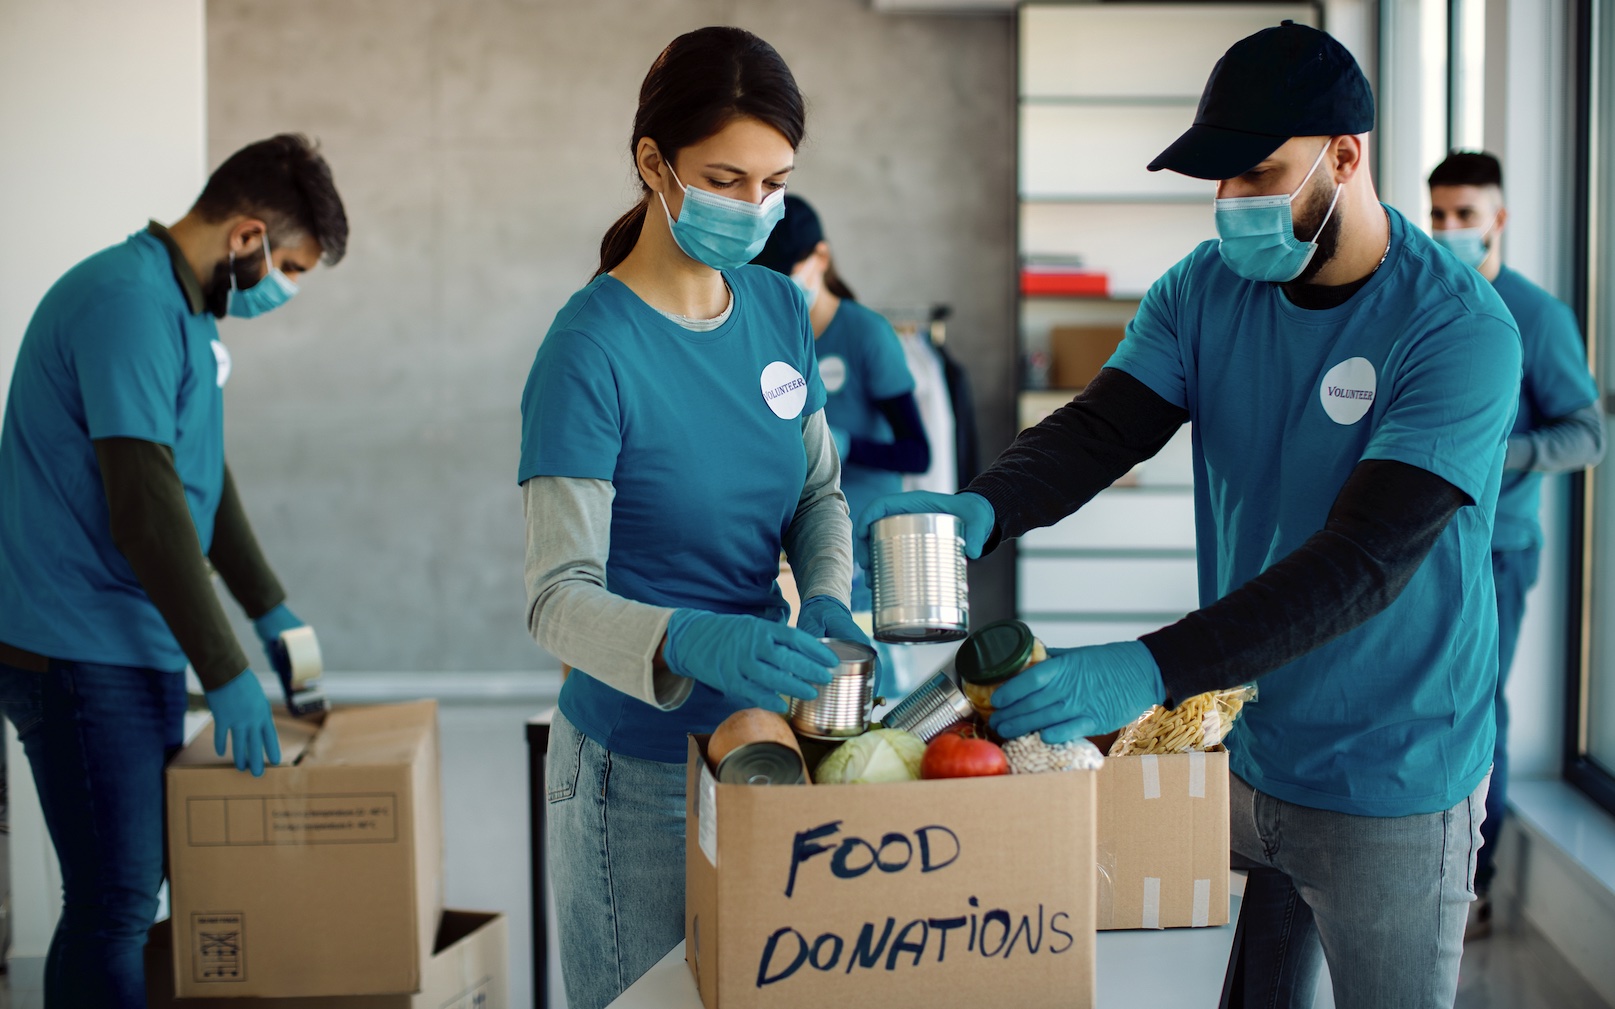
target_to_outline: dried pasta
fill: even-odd
[[[1208,749],[1221,743],[1246,702],[1256,698],[1255,685],[1246,686],[1209,692],[1186,699],[1172,710],[1157,706],[1123,729],[1109,751],[1111,756],[1177,753]]]

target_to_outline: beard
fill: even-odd
[[[224,318],[228,311],[231,268],[231,261],[227,258],[217,264],[212,277],[204,292],[207,309],[217,318]],[[260,254],[238,258],[234,265],[235,285],[238,290],[246,290],[263,279],[267,269]]]
[[[1312,236],[1318,247],[1305,268],[1290,284],[1310,284],[1320,271],[1330,263],[1337,253],[1340,240],[1341,216],[1330,212],[1330,204],[1335,198],[1335,187],[1326,176],[1319,176],[1305,196],[1305,205],[1297,209],[1294,215],[1294,230],[1299,241],[1304,236]]]

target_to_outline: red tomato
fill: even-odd
[[[934,779],[1002,775],[1010,774],[1009,762],[1002,749],[991,741],[977,736],[974,728],[967,725],[957,729],[951,729],[933,739],[928,745],[922,759],[921,774],[922,779]]]

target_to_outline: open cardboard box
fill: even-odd
[[[707,1009],[762,1009],[841,1004],[898,1009],[972,1004],[1083,1009],[1094,1004],[1095,826],[1096,772],[1085,772],[862,785],[756,786],[717,783],[706,761],[707,736],[691,736],[688,753],[686,958]]]
[[[167,819],[174,936],[172,973],[179,998],[217,998],[408,994],[421,990],[423,966],[432,954],[442,908],[442,824],[436,703],[339,708],[317,723],[281,717],[276,722],[282,745],[282,764],[255,778],[234,768],[231,756],[215,756],[211,728],[205,728],[167,768]]]
[[[176,999],[174,993],[171,919],[157,923],[149,934],[145,957],[148,1009],[395,1009],[509,1009],[508,921],[502,913],[446,910],[439,921],[432,951],[423,968],[421,991],[413,994],[372,995],[258,999],[247,1002],[224,998]]]

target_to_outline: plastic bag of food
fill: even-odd
[[[1187,699],[1171,710],[1156,706],[1122,730],[1110,750],[1110,756],[1180,753],[1208,749],[1221,743],[1226,737],[1244,704],[1256,700],[1257,690],[1254,684],[1204,693]]]
[[[1077,770],[1096,770],[1103,766],[1104,757],[1093,743],[1083,737],[1060,745],[1044,742],[1040,733],[1031,733],[1006,742],[1003,748],[1013,774],[1019,774]]]

